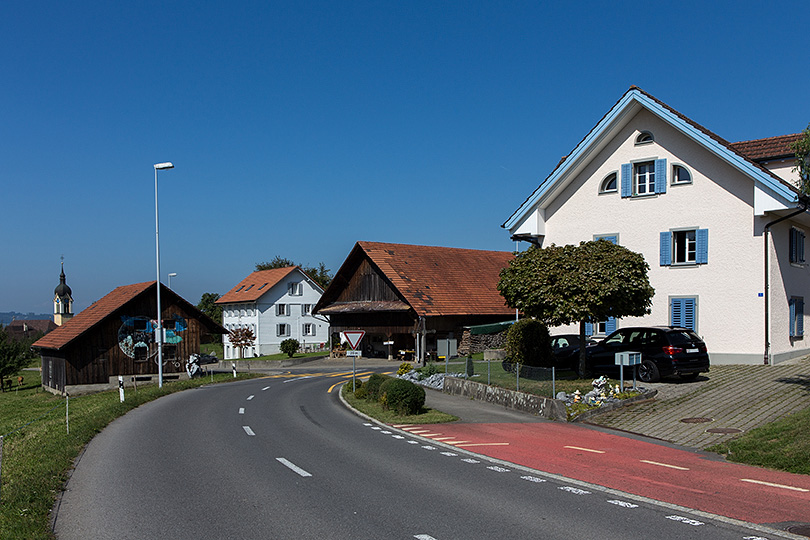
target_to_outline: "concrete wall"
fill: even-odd
[[[444,392],[453,395],[460,395],[487,402],[502,405],[507,408],[538,415],[550,419],[560,421],[567,421],[567,411],[563,402],[557,400],[491,386],[455,377],[444,377]]]

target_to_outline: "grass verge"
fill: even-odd
[[[39,372],[25,371],[26,386],[18,390],[0,394],[0,435],[4,435],[0,471],[0,538],[7,540],[53,539],[49,521],[51,510],[58,494],[62,489],[74,461],[84,446],[111,421],[142,404],[168,394],[211,383],[210,377],[188,381],[167,381],[161,389],[156,386],[140,386],[137,390],[127,389],[125,403],[120,403],[118,391],[109,391],[66,399],[43,391],[33,380],[39,381]],[[235,380],[231,373],[214,375],[214,382],[228,382],[254,377],[250,374],[240,373]]]
[[[752,430],[732,440],[709,447],[707,450],[724,455],[729,461],[770,468],[798,474],[810,474],[810,409],[805,409],[764,426]]]
[[[344,385],[341,389],[342,394],[345,400],[355,409],[381,422],[388,424],[431,424],[452,422],[458,420],[458,417],[430,408],[423,408],[421,414],[400,416],[393,411],[384,409],[378,402],[369,400],[356,398],[350,389],[351,385],[351,380],[348,385]]]

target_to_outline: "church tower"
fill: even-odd
[[[66,283],[66,277],[64,271],[64,263],[62,260],[62,268],[60,276],[60,282],[54,291],[54,323],[59,326],[73,317],[73,313],[72,309],[73,305],[72,292],[70,288]]]

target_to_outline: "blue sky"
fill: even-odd
[[[0,310],[50,313],[62,255],[77,312],[119,285],[155,279],[154,162],[173,161],[176,169],[159,173],[161,278],[174,271],[173,288],[194,304],[204,292],[225,293],[260,262],[278,255],[309,265],[323,262],[335,272],[356,241],[363,240],[502,250],[515,249],[501,225],[631,85],[637,85],[728,140],[735,141],[799,132],[810,122],[810,70],[806,69],[808,1],[760,2],[306,2],[196,2],[6,2],[0,17],[0,168],[3,252],[0,262]]]

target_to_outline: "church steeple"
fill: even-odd
[[[72,306],[73,302],[71,289],[66,283],[66,277],[64,271],[64,263],[62,259],[61,267],[60,282],[54,291],[54,323],[60,326],[69,319],[73,317],[73,313]]]

